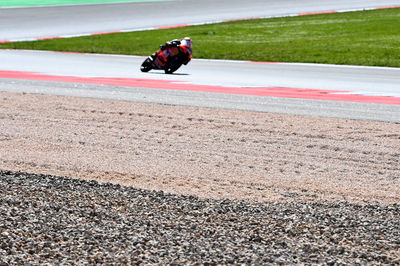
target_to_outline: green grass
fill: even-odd
[[[159,45],[167,40],[189,36],[194,39],[194,58],[202,58],[290,62],[302,62],[400,67],[400,8],[393,9],[303,16],[232,22],[172,29],[137,32],[113,34],[74,38],[0,44],[0,48],[30,49],[119,54],[140,55],[148,55],[155,51]]]

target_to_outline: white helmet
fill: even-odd
[[[189,48],[192,48],[192,39],[188,37],[186,37],[182,40],[181,45],[182,45]]]

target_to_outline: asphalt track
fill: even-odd
[[[275,112],[400,122],[400,70],[392,68],[375,68],[348,66],[338,66],[303,64],[265,63],[207,60],[194,60],[187,66],[179,70],[176,75],[164,75],[159,72],[141,73],[138,69],[143,57],[93,55],[24,51],[13,51],[1,50],[0,55],[0,84],[2,90],[116,99],[121,100],[154,102],[166,104],[177,104],[224,108],[231,108],[267,112]],[[0,28],[0,35],[10,39],[39,38],[45,36],[61,35],[67,33],[75,35],[96,31],[128,30],[184,24],[203,23],[209,21],[286,15],[325,11],[370,8],[398,5],[400,1],[320,1],[317,6],[314,1],[263,1],[259,0],[245,1],[232,0],[228,1],[187,0],[152,3],[109,4],[60,7],[1,9],[0,23],[5,26]],[[149,9],[154,17],[148,15]]]
[[[107,55],[79,54],[37,51],[24,51],[2,50],[0,54],[0,83],[2,90],[18,92],[40,93],[134,101],[201,106],[206,107],[239,109],[266,112],[272,112],[387,121],[400,123],[400,68],[386,68],[305,64],[263,63],[240,61],[208,60],[193,60],[189,65],[184,66],[173,75],[166,75],[159,71],[143,73],[138,68],[144,57]]]
[[[158,1],[164,1],[162,0],[3,0],[1,1],[0,2],[0,8],[4,8],[25,7],[58,6],[64,5],[78,5],[106,3],[111,3],[134,2],[140,2],[153,1],[151,2]]]

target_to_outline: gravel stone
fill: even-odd
[[[358,265],[375,264],[400,265],[400,204],[356,204],[345,202],[287,202],[283,203],[204,199],[193,196],[175,195],[157,191],[144,190],[108,183],[101,183],[57,176],[31,174],[22,172],[0,171],[0,264],[11,265],[33,264],[38,265],[127,264],[131,265],[170,264],[296,264]]]

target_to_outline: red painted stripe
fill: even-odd
[[[181,24],[179,25],[166,26],[158,27],[154,28],[157,29],[171,29],[175,28],[188,27],[193,25],[187,24]]]
[[[107,32],[99,32],[89,34],[91,35],[99,35],[110,34],[117,33],[121,33],[121,31],[109,31]]]
[[[55,39],[59,39],[62,37],[56,36],[52,36],[50,37],[43,37],[35,39],[37,40],[48,40]]]
[[[233,22],[244,21],[257,20],[262,18],[260,17],[251,17],[249,18],[233,19],[225,20],[222,22]]]
[[[0,78],[22,79],[35,80],[78,83],[97,84],[132,87],[192,91],[233,94],[291,98],[309,99],[338,101],[359,102],[371,103],[390,104],[400,105],[400,97],[376,96],[345,94],[350,92],[348,91],[326,90],[275,87],[231,87],[204,85],[184,84],[180,81],[161,80],[153,79],[125,78],[107,78],[63,76],[49,75],[31,72],[9,71],[0,71]]]
[[[314,12],[304,13],[300,13],[298,14],[299,16],[310,15],[324,14],[337,13],[337,11],[333,11],[334,10],[330,11],[326,11]]]
[[[400,5],[396,5],[392,6],[387,6],[377,7],[377,9],[389,9],[396,8],[400,8]]]
[[[1,41],[0,42],[1,43],[11,43],[11,41],[5,40]]]

